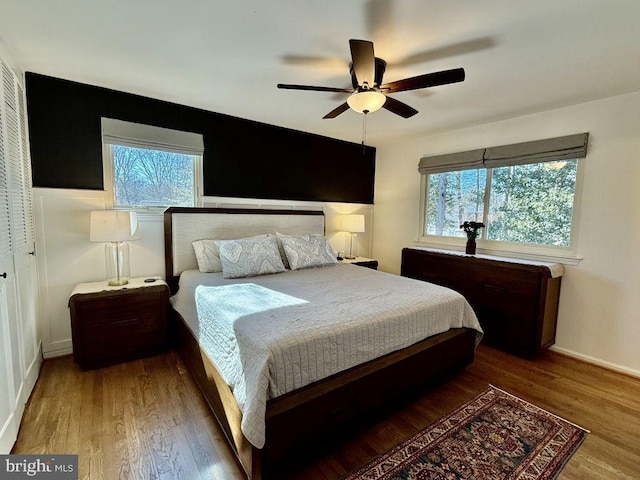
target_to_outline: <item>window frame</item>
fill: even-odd
[[[118,145],[115,143],[102,143],[103,168],[103,180],[106,208],[113,209],[130,210],[142,214],[161,215],[171,205],[163,206],[115,206],[115,199],[114,163],[113,154],[113,145]],[[200,207],[203,203],[203,187],[204,183],[203,176],[203,155],[196,155],[192,153],[184,153],[193,156],[194,207]],[[151,150],[153,148],[139,147]]]
[[[584,158],[577,158],[577,164],[569,244],[568,246],[554,246],[493,240],[486,239],[485,229],[481,229],[477,242],[478,254],[502,255],[542,261],[559,261],[567,264],[576,265],[581,258],[577,252],[581,206],[584,177]],[[438,248],[464,251],[466,239],[462,237],[426,234],[427,220],[428,178],[430,174],[444,173],[446,172],[434,172],[430,173],[421,173],[419,218],[416,244]],[[492,168],[478,167],[487,169],[487,182],[485,186],[483,221],[485,222],[489,211],[489,194],[491,187]],[[541,162],[533,161],[532,164]],[[449,171],[456,171],[454,168]]]
[[[115,190],[113,145],[190,155],[193,157],[193,183],[194,190],[193,207],[201,206],[204,193],[203,165],[204,147],[204,139],[201,133],[186,131],[106,117],[101,117],[103,172],[103,188],[106,193],[105,198],[106,207],[110,208],[132,210],[142,214],[159,214],[172,205],[160,206],[115,206]]]

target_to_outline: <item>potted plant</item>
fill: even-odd
[[[470,221],[466,221],[459,227],[464,230],[467,237],[467,241],[465,251],[465,253],[471,255],[475,255],[476,251],[476,239],[479,234],[478,230],[486,226],[481,222]]]

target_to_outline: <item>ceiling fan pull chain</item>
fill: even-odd
[[[367,114],[365,113],[363,113],[363,129],[362,138],[363,156],[366,152],[366,126]]]

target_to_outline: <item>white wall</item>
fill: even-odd
[[[640,93],[633,93],[565,108],[436,135],[399,139],[392,144],[378,147],[377,154],[373,256],[378,259],[382,270],[399,273],[401,248],[415,245],[418,226],[420,190],[420,176],[417,171],[418,161],[423,156],[526,141],[584,132],[590,132],[588,155],[585,160],[584,181],[577,253],[584,258],[577,266],[566,266],[562,287],[555,349],[640,376]]]
[[[106,274],[104,244],[89,242],[89,221],[90,211],[106,208],[105,191],[34,188],[34,201],[37,260],[42,292],[40,324],[45,358],[72,353],[71,329],[68,303],[73,287],[79,283],[105,280]],[[346,234],[338,231],[337,215],[343,213],[361,213],[365,215],[365,226],[368,231],[358,236],[358,254],[365,256],[370,256],[371,243],[372,209],[371,205],[234,199],[205,198],[205,206],[275,208],[324,210],[327,235],[335,251],[345,251]],[[131,277],[159,275],[164,277],[164,244],[162,215],[143,215],[138,216],[140,223],[141,239],[130,243]]]

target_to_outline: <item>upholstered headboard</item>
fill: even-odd
[[[200,208],[172,207],[166,210],[164,216],[165,248],[165,265],[166,279],[173,293],[177,291],[177,284],[180,274],[185,270],[198,268],[192,242],[201,239],[219,239],[224,240],[242,238],[265,233],[280,233],[294,235],[312,233],[325,234],[324,215],[322,211],[292,210]]]

